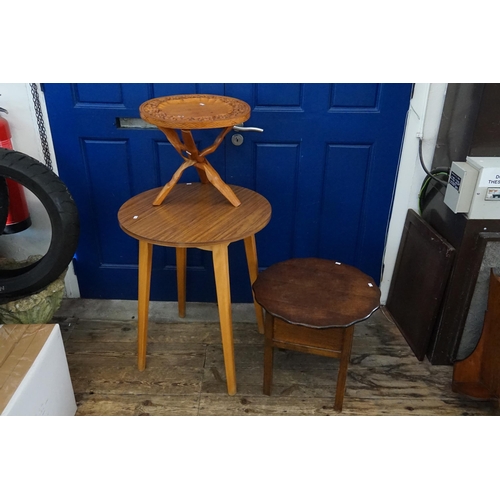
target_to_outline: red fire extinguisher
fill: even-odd
[[[2,234],[13,234],[23,231],[31,226],[31,220],[23,186],[16,182],[10,179],[6,179],[9,197],[9,208],[7,221]],[[0,147],[9,149],[13,149],[10,130],[7,120],[0,115]],[[8,113],[8,111],[0,107],[0,112]]]

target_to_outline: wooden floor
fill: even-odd
[[[136,320],[112,321],[56,317],[62,328],[70,371],[78,406],[77,415],[153,415],[157,416],[232,415],[324,415],[338,415],[333,409],[338,360],[289,351],[275,350],[274,381],[270,398],[262,394],[263,363],[263,338],[253,323],[234,323],[234,335],[238,391],[236,396],[227,396],[219,327],[217,323],[150,323],[146,371],[139,372],[136,367]],[[380,310],[368,320],[356,326],[342,416],[365,415],[499,415],[492,402],[476,401],[453,393],[451,389],[452,366],[432,366],[428,361],[418,362],[399,332]]]

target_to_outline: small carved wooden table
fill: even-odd
[[[222,179],[205,157],[214,152],[234,125],[243,124],[250,116],[251,110],[248,104],[235,98],[205,94],[189,94],[161,97],[152,99],[145,102],[140,106],[140,115],[143,120],[157,126],[165,135],[184,161],[169,181],[158,194],[152,204],[160,205],[178,181],[184,170],[191,166],[196,167],[201,183],[212,183],[234,207],[238,207],[241,202],[233,191]],[[214,143],[209,147],[200,152],[197,148],[191,130],[196,129],[213,129],[223,128]],[[177,130],[180,130],[183,142],[180,140]]]
[[[379,307],[380,291],[371,278],[352,266],[329,260],[314,258],[301,258],[289,260],[275,264],[260,273],[253,286],[256,301],[266,310],[265,329],[264,393],[270,396],[271,389],[274,347],[293,350],[340,359],[334,408],[339,413],[342,409],[348,366],[351,352],[354,324],[366,319]]]
[[[119,224],[123,231],[139,241],[138,298],[138,369],[144,371],[146,364],[147,334],[152,256],[153,245],[176,247],[179,316],[184,317],[186,301],[186,248],[197,248],[212,251],[213,258],[220,324],[228,394],[235,395],[236,389],[228,253],[228,244],[240,240],[244,241],[250,279],[253,284],[259,274],[255,238],[255,234],[267,225],[271,216],[271,206],[263,196],[246,188],[230,186],[241,201],[241,206],[237,209],[230,205],[222,195],[207,183],[176,184],[164,204],[152,205],[162,188],[157,188],[141,193],[123,204],[118,213]],[[264,332],[264,321],[262,308],[254,302],[259,330]]]

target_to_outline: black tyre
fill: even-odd
[[[0,148],[0,177],[12,179],[31,191],[40,201],[47,212],[50,222],[52,231],[49,248],[44,256],[40,260],[19,269],[0,270],[0,302],[5,302],[14,298],[34,293],[40,290],[58,278],[68,266],[72,259],[77,247],[79,234],[79,221],[78,212],[74,201],[66,186],[57,175],[37,160],[25,154],[16,151]]]

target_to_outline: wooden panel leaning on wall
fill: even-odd
[[[500,395],[500,278],[491,269],[488,301],[482,333],[479,341],[474,351],[465,359],[454,364],[452,389],[455,392],[482,399],[498,399]]]

